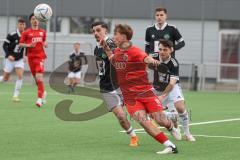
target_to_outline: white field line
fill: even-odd
[[[240,137],[230,136],[224,136],[210,135],[193,135],[194,137],[198,137],[213,138],[220,138],[235,139],[240,139]],[[144,131],[138,131],[135,133],[140,134],[146,134],[146,132]],[[165,133],[166,135],[170,135],[171,134]]]
[[[240,121],[240,118],[236,118],[234,119],[230,119],[218,120],[212,121],[200,122],[188,124],[191,126],[199,125],[210,124],[221,123],[225,122]],[[144,131],[144,129],[140,128],[142,129],[135,129],[136,132],[140,131]],[[160,128],[165,128],[163,127],[157,127]],[[119,131],[122,132],[126,132],[124,131]]]

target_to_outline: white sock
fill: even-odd
[[[183,113],[179,114],[180,125],[181,123],[183,130],[183,131],[185,135],[190,135],[189,126],[189,119],[188,112],[185,110]]]
[[[166,141],[162,144],[167,147],[172,146],[174,148],[176,148],[176,146],[169,140]]]
[[[18,97],[18,96],[20,92],[20,88],[21,90],[23,80],[21,79],[17,79],[16,84],[15,82],[15,86],[14,95],[12,96],[17,97]]]
[[[126,131],[127,134],[131,137],[137,136],[136,135],[134,130],[131,125],[130,128],[127,130]]]
[[[0,76],[0,82],[3,82],[3,76]]]

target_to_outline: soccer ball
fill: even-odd
[[[34,15],[36,18],[37,19],[42,22],[46,22],[47,21],[51,18],[52,14],[52,10],[50,6],[47,4],[39,4],[35,7],[34,11]]]

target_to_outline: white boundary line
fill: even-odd
[[[194,137],[198,137],[213,138],[221,138],[236,139],[240,139],[240,137],[230,136],[225,136],[211,135],[193,135]],[[146,132],[144,131],[138,131],[135,133],[140,134],[146,134]],[[171,134],[165,133],[166,135],[170,135]]]
[[[218,120],[212,121],[200,122],[188,124],[191,126],[199,125],[210,124],[218,123],[229,122],[236,121],[240,121],[240,118],[236,118],[234,119],[230,119]],[[134,131],[138,132],[139,131],[144,131],[144,129],[140,128],[142,129],[135,129]],[[165,128],[163,127],[157,127],[160,128]],[[126,132],[124,131],[119,131],[122,132]]]

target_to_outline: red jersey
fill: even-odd
[[[140,49],[135,46],[131,46],[130,48],[124,51],[118,48],[114,50],[114,55],[112,61],[113,64],[116,69],[118,83],[122,91],[125,103],[133,100],[137,98],[146,98],[154,96],[152,90],[152,86],[149,82],[147,73],[146,69],[147,65],[144,61],[144,59],[148,56],[144,51]]]
[[[22,33],[21,40],[20,38],[20,43],[25,43],[27,44],[36,43],[36,46],[32,48],[27,48],[27,53],[29,59],[34,58],[45,59],[46,57],[45,50],[44,52],[44,47],[43,45],[46,40],[46,31],[42,29],[32,30],[34,29],[30,28],[28,29]]]

